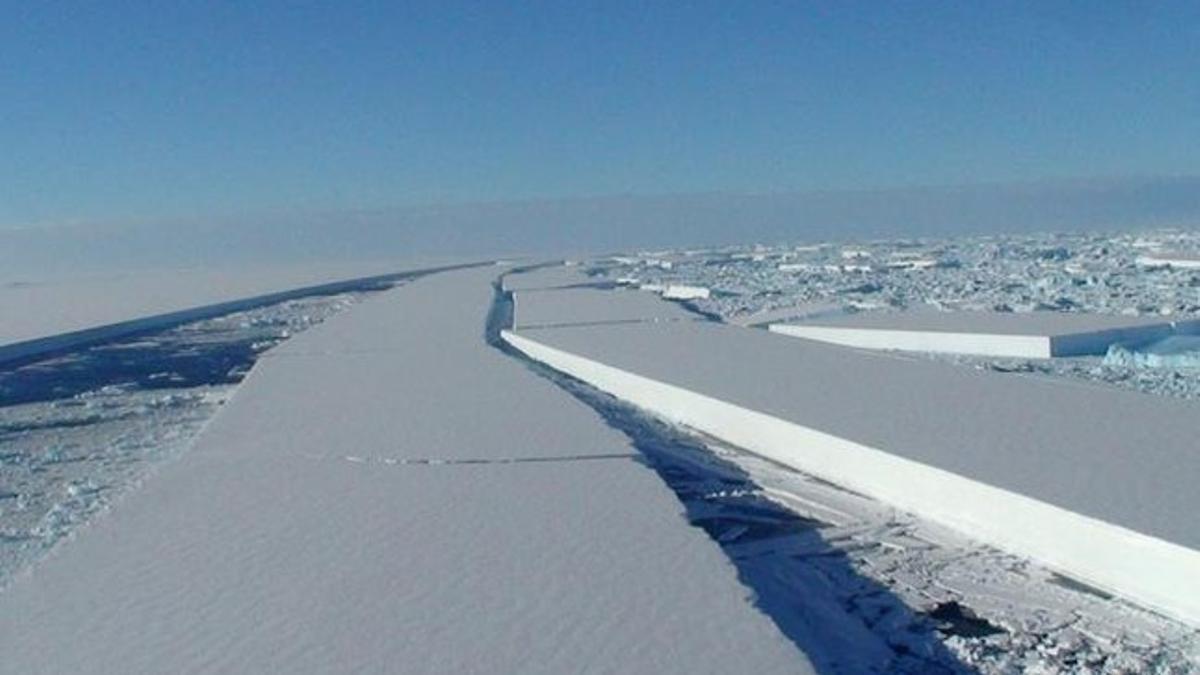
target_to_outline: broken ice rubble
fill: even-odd
[[[1111,345],[1103,361],[1104,366],[1121,367],[1167,369],[1200,369],[1200,336],[1190,335],[1176,335],[1143,346],[1128,346],[1120,343]]]

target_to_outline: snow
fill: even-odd
[[[845,556],[863,577],[878,580],[906,605],[931,616],[952,603],[977,620],[941,628],[947,648],[977,673],[1047,672],[1127,673],[1132,672],[1191,673],[1200,661],[1200,632],[1106,595],[1022,557],[997,550],[921,518],[709,439],[710,461],[732,462],[767,496],[801,517],[819,521],[822,546],[812,541],[761,546],[745,551],[761,559],[776,556],[792,558],[798,580],[792,593],[814,600],[814,588],[833,589],[836,604],[850,608],[892,645],[913,634],[912,628],[893,618],[898,613],[876,589],[845,577],[829,549]]]
[[[963,529],[977,537],[1035,557],[1089,581],[1193,621],[1200,620],[1200,592],[1191,572],[1200,561],[1191,487],[1200,479],[1200,461],[1191,449],[1199,427],[1190,404],[1122,392],[962,370],[949,365],[792,340],[767,333],[709,323],[598,325],[522,331],[510,337],[522,350],[584,380],[674,420],[814,474]]]
[[[514,324],[521,328],[581,323],[697,320],[697,316],[677,304],[664,302],[652,294],[630,290],[620,290],[621,302],[615,303],[611,301],[612,292],[598,289],[573,289],[549,292],[537,291],[517,291],[514,296],[515,307]]]
[[[1104,354],[1112,344],[1119,342],[1148,342],[1176,333],[1200,332],[1200,320],[1172,322],[1159,317],[1050,312],[994,312],[972,311],[943,312],[922,309],[902,312],[864,312],[820,317],[796,323],[770,325],[770,330],[779,334],[862,348],[1032,358]]]
[[[774,323],[804,320],[840,315],[844,312],[841,307],[831,303],[821,303],[817,302],[765,309],[757,312],[741,314],[736,317],[732,317],[727,321],[734,325],[751,327],[768,326]]]
[[[1049,358],[1053,355],[1051,338],[1047,336],[1027,335],[1006,335],[936,331],[892,330],[877,328],[849,328],[802,324],[770,324],[767,329],[777,334],[851,347],[869,349],[1036,358]]]
[[[677,419],[691,411],[696,428],[708,431],[691,443],[675,441],[669,455],[683,456],[684,465],[707,467],[707,479],[688,468],[681,498],[702,504],[697,513],[708,519],[715,505],[729,499],[730,509],[743,500],[770,499],[815,524],[820,536],[786,534],[794,529],[783,525],[776,536],[763,535],[764,522],[788,522],[783,514],[767,515],[755,506],[756,519],[731,520],[718,539],[747,575],[763,578],[755,587],[775,598],[784,622],[802,622],[812,657],[833,672],[891,672],[901,664],[880,668],[872,640],[909,655],[929,654],[930,645],[920,642],[922,615],[941,623],[944,645],[972,672],[1192,672],[1200,661],[1200,634],[1186,625],[1125,602],[1020,555],[1000,551],[963,535],[919,516],[897,511],[895,503],[873,500],[715,440],[706,401],[678,402],[669,409],[649,406],[665,419]],[[939,659],[937,663],[905,664],[906,672],[959,671]],[[645,404],[652,383],[620,393]],[[1099,561],[1122,557],[1102,544],[1091,554]],[[508,338],[519,343],[522,335],[545,336],[561,330],[524,330]],[[889,475],[865,462],[851,468],[858,473]],[[564,370],[594,381],[592,366]],[[754,420],[741,420],[734,429],[762,430]],[[1189,587],[1189,576],[1169,588],[1173,594]],[[571,329],[578,333],[616,327],[593,325]],[[566,379],[563,386],[578,388],[578,380]],[[652,326],[625,326],[635,331],[656,329]],[[925,489],[918,480],[907,487],[915,491]],[[674,466],[665,476],[679,476],[678,462]],[[685,361],[695,356],[686,350],[678,355]],[[615,305],[625,296],[610,296]]]
[[[845,314],[806,321],[805,325],[815,325],[867,329],[887,329],[938,333],[943,332],[982,334],[1059,336],[1127,328],[1159,327],[1169,325],[1169,321],[1160,316],[1137,316],[1075,312],[1071,313],[1045,311],[1025,312],[953,311],[937,311],[926,306],[917,310]]]
[[[1156,491],[1190,485],[1196,478],[1195,461],[1180,430],[1193,425],[1175,421],[1172,434],[1126,434],[1118,441],[1098,436],[1101,431],[1116,432],[1122,421],[1084,417],[1085,439],[1076,424],[1039,439],[961,419],[975,405],[1004,410],[998,421],[1010,424],[1040,412],[1031,407],[1011,415],[1013,400],[971,397],[974,392],[950,391],[945,398],[959,397],[966,405],[941,411],[909,390],[907,396],[930,405],[907,408],[868,393],[881,388],[895,394],[895,371],[862,381],[859,394],[888,412],[865,414],[862,405],[820,410],[820,400],[847,406],[846,392],[810,372],[810,386],[787,389],[787,404],[808,403],[794,409],[792,418],[760,412],[770,407],[760,397],[757,406],[727,402],[747,396],[745,376],[730,369],[698,368],[728,378],[702,386],[673,384],[690,377],[645,378],[625,359],[630,353],[672,355],[674,365],[697,362],[716,350],[746,358],[751,347],[768,352],[761,343],[738,350],[729,342],[711,341],[699,350],[676,331],[628,330],[618,337],[605,325],[601,356],[580,342],[576,328],[508,334],[509,342],[533,358],[671,420],[790,466],[945,524],[981,540],[1035,559],[1076,577],[1192,623],[1200,622],[1200,593],[1194,574],[1200,555],[1191,547],[1196,535],[1188,507],[1190,492],[1163,498]],[[845,425],[853,417],[882,419],[894,437],[870,445],[854,439],[864,430]],[[954,433],[934,434],[964,428],[980,431],[972,442],[955,444]],[[916,447],[905,447],[912,439],[897,431],[906,423],[924,442]],[[1164,439],[1172,441],[1164,448],[1127,442]],[[1173,464],[1177,472],[1165,488],[1155,480],[1171,473]],[[840,421],[841,431],[830,431],[829,412]],[[1029,403],[1048,403],[1035,389]],[[757,391],[780,390],[776,382],[768,382]],[[861,424],[867,431],[880,431],[878,422]],[[602,350],[619,344],[618,356]],[[1050,425],[1032,424],[1036,433]],[[940,425],[923,423],[941,416]]]
[[[675,300],[686,300],[707,299],[711,296],[709,288],[681,285],[668,285],[662,293],[663,298]]]
[[[705,311],[733,321],[741,315],[812,302],[827,302],[845,306],[867,303],[891,309],[916,308],[927,304],[941,309],[1075,312],[1110,314],[1200,316],[1200,296],[1194,270],[1146,270],[1135,263],[1147,245],[1180,252],[1200,250],[1200,235],[1193,231],[1142,233],[1106,233],[1004,235],[912,240],[880,240],[854,247],[856,251],[870,253],[873,260],[937,259],[937,266],[917,272],[875,266],[871,269],[845,269],[839,246],[783,245],[768,247],[737,246],[696,252],[657,253],[676,262],[670,271],[645,264],[641,257],[630,257],[623,263],[597,261],[609,277],[636,276],[642,283],[663,286],[677,283],[714,289],[709,299],[696,302]]]
[[[105,343],[13,369],[0,369],[0,588],[15,574],[41,559],[91,518],[113,505],[159,463],[184,451],[264,350],[359,301],[366,294],[356,293],[303,298]]]
[[[569,266],[558,264],[551,264],[517,274],[506,275],[503,280],[503,286],[505,291],[517,291],[565,288],[584,285],[597,281],[587,276],[586,271],[576,266]]]
[[[1194,404],[1092,387],[1096,383],[1194,398],[1196,345],[1187,337],[1124,340],[1105,356],[1035,360],[954,355],[871,354],[699,321],[680,306],[618,283],[663,293],[674,285],[708,290],[686,303],[740,325],[831,318],[861,308],[845,320],[894,322],[898,315],[996,313],[996,319],[1112,329],[1200,318],[1200,277],[1175,266],[1140,267],[1138,255],[1200,245],[1189,233],[1040,236],[662,251],[517,270],[502,286],[516,291],[517,342],[544,359],[649,409],[695,438],[692,461],[723,468],[684,476],[586,397],[564,397],[587,386],[483,346],[490,282],[509,266],[430,276],[269,351],[219,416],[204,426],[230,387],[163,397],[115,387],[94,395],[95,408],[0,408],[0,446],[43,422],[71,427],[21,437],[20,454],[38,460],[16,467],[0,452],[0,479],[7,468],[48,487],[37,500],[0,483],[0,518],[21,517],[0,538],[0,576],[16,541],[60,543],[7,591],[0,633],[7,668],[52,671],[528,671],[762,670],[794,673],[809,656],[822,673],[945,664],[944,651],[981,672],[1192,672],[1200,664],[1200,632],[1108,592],[1193,620],[1196,570]],[[194,306],[208,272],[99,281],[96,290],[45,283],[50,311],[95,298],[99,315],[118,309],[135,319]],[[0,287],[1,329],[44,319],[23,315],[25,282]],[[292,288],[284,273],[258,270],[224,298]],[[300,285],[400,268],[326,267]],[[113,500],[120,487],[158,467],[129,498]]]
[[[1183,270],[1193,270],[1200,269],[1200,256],[1194,254],[1161,252],[1156,252],[1151,254],[1138,257],[1136,261],[1139,265],[1149,268],[1171,268]]]
[[[518,335],[628,371],[711,395],[768,414],[804,422],[831,433],[1028,494],[1191,546],[1200,546],[1200,527],[1187,513],[1193,498],[1188,487],[1200,479],[1200,460],[1190,449],[1200,426],[1192,403],[1036,378],[1007,377],[899,355],[853,350],[707,322],[646,324],[613,324],[518,331]]]
[[[186,454],[161,466],[155,477],[0,596],[0,647],[7,668],[19,672],[670,672],[811,672],[805,657],[756,606],[718,546],[683,519],[680,504],[622,435],[604,425],[594,412],[481,340],[495,269],[436,274],[377,297],[289,341],[263,359]]]
[[[383,263],[294,265],[253,268],[208,268],[119,273],[110,276],[6,283],[0,287],[0,362],[134,330],[151,329],[220,314],[312,293],[313,287],[332,285],[328,291],[348,291],[337,283],[374,280],[383,282],[399,273],[462,263],[455,261],[429,259]]]
[[[1087,316],[1126,317],[1134,321],[1179,322],[1200,319],[1200,279],[1195,270],[1140,266],[1136,260],[1150,251],[1170,251],[1179,258],[1195,257],[1200,248],[1200,232],[1186,230],[1159,230],[1142,232],[998,235],[934,239],[890,239],[850,244],[824,243],[728,246],[716,249],[667,251],[596,260],[591,266],[609,279],[637,276],[640,284],[662,288],[670,284],[696,285],[714,289],[709,299],[690,301],[694,309],[736,325],[758,325],[855,312],[863,314],[929,311],[1017,313],[1059,317]],[[1186,369],[1166,368],[1152,369],[1101,363],[1105,347],[1122,336],[1105,336],[1086,347],[1097,355],[1055,359],[912,353],[921,357],[992,372],[1018,372],[1200,401],[1200,379]],[[888,269],[846,271],[840,251],[849,248],[870,253],[873,260],[938,260],[937,266],[919,271]],[[671,271],[648,265],[649,256],[674,261]],[[1060,347],[1079,347],[1059,339]]]

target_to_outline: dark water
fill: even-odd
[[[258,352],[253,341],[235,341],[231,343],[189,344],[180,341],[155,339],[137,342],[100,346],[51,360],[0,373],[0,407],[68,398],[107,386],[129,386],[145,389],[181,388],[238,382],[253,363]]]
[[[326,294],[315,294],[158,330],[123,337],[0,368],[0,588],[19,570],[36,563],[54,546],[132,486],[154,462],[184,450],[221,403],[229,386],[242,380],[266,349],[350,306],[369,289]]]
[[[820,673],[974,673],[942,644],[943,635],[984,630],[965,610],[946,607],[938,618],[915,612],[885,586],[859,573],[844,554],[822,538],[823,523],[806,518],[764,497],[753,479],[740,468],[715,456],[699,440],[575,379],[530,360],[499,339],[500,330],[509,328],[512,297],[497,286],[494,304],[487,319],[485,333],[490,345],[519,360],[595,410],[612,428],[622,431],[682,503],[689,522],[718,543],[737,571],[739,579],[753,592],[755,605],[808,656]]]
[[[0,407],[66,399],[105,387],[119,387],[145,390],[182,389],[207,385],[235,384],[241,381],[262,352],[336,311],[338,296],[312,296],[147,333],[129,336],[52,357],[45,360],[9,368],[0,368]],[[365,293],[383,289],[372,286],[357,293]]]
[[[283,339],[284,327],[260,327],[253,330],[242,330],[203,322],[207,327],[183,327],[92,347],[47,360],[0,372],[0,407],[64,399],[108,386],[132,387],[146,390],[187,388],[205,385],[232,384],[240,381],[262,351]]]

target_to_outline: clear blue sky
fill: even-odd
[[[217,3],[8,2],[0,26],[0,228],[67,220],[118,220],[279,210],[381,208],[426,203],[637,193],[842,189],[1084,177],[1200,174],[1200,3],[1108,2],[513,2],[440,2]]]

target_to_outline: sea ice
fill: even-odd
[[[1192,335],[1175,335],[1144,345],[1129,346],[1121,343],[1111,345],[1102,363],[1106,366],[1144,368],[1194,370],[1200,368],[1200,336]]]
[[[926,307],[946,311],[1081,313],[1130,316],[1140,320],[1183,321],[1200,318],[1200,270],[1162,264],[1147,268],[1138,261],[1150,251],[1172,251],[1175,259],[1192,259],[1200,248],[1200,234],[1192,231],[1163,230],[1147,232],[998,235],[937,239],[895,239],[848,244],[816,243],[732,246],[702,250],[659,251],[604,258],[591,262],[593,271],[601,271],[610,279],[635,279],[641,288],[661,293],[672,285],[710,289],[709,297],[687,301],[690,307],[730,323],[753,326],[808,315],[810,306],[845,312],[916,310]],[[944,360],[990,369],[1017,370],[1184,398],[1200,398],[1200,380],[1194,369],[1165,367],[1152,369],[1100,364],[1100,357],[1062,358],[1040,364],[1028,361],[937,357]]]
[[[14,574],[37,562],[51,549],[137,484],[152,466],[183,453],[264,351],[360,301],[362,292],[297,299],[183,325],[155,333],[106,343],[14,368],[0,369],[0,588],[8,584]]]

